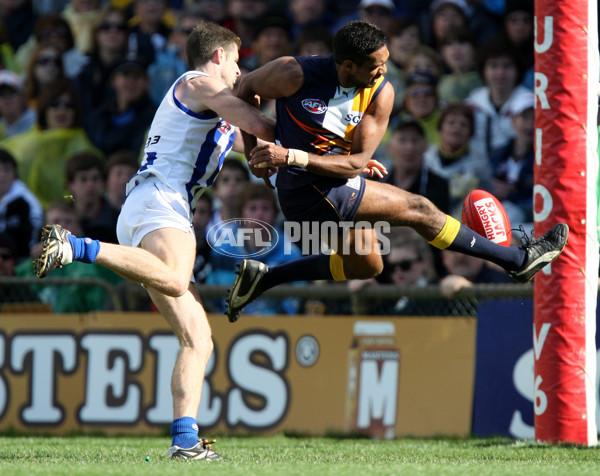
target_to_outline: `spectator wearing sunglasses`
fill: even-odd
[[[16,159],[19,169],[19,176],[35,194],[44,206],[53,201],[64,197],[66,190],[64,167],[68,158],[78,152],[93,151],[101,155],[100,151],[93,146],[82,127],[82,114],[76,91],[67,78],[50,84],[39,99],[37,111],[37,125],[29,131],[9,138],[3,141],[3,145]]]
[[[116,67],[124,61],[128,47],[127,38],[128,34],[127,21],[123,11],[115,8],[108,8],[102,14],[95,25],[92,34],[92,44],[88,57],[88,63],[74,80],[75,87],[77,88],[83,109],[86,113],[91,113],[110,100],[114,92],[110,88],[110,79]]]
[[[22,69],[26,68],[33,53],[37,45],[44,43],[54,46],[61,52],[64,71],[66,76],[72,78],[76,76],[87,62],[87,58],[74,46],[74,39],[68,22],[58,14],[54,13],[50,13],[39,18],[35,26],[33,34],[16,52],[16,59]]]
[[[34,49],[25,73],[25,92],[29,105],[35,108],[41,95],[50,84],[58,80],[65,78],[61,53],[57,47],[48,43],[41,43]]]
[[[400,228],[394,228],[388,236],[390,243],[389,253],[383,256],[384,268],[380,276],[362,283],[374,285],[383,284],[394,284],[398,286],[425,286],[431,283],[436,277],[431,249],[413,229],[404,227]],[[428,303],[421,300],[409,298],[399,293],[401,299],[383,299],[371,302],[371,310],[374,314],[395,315],[424,315],[432,313]],[[352,280],[350,286],[351,291],[358,289],[358,280]]]

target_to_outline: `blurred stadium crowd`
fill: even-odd
[[[128,178],[138,169],[146,133],[158,105],[173,81],[188,69],[184,47],[190,31],[203,18],[229,27],[241,38],[240,65],[243,74],[283,55],[330,55],[332,36],[346,22],[359,18],[375,23],[387,33],[390,54],[386,77],[395,88],[395,102],[389,128],[375,158],[388,166],[387,182],[430,198],[440,209],[460,219],[462,200],[476,187],[491,192],[503,202],[513,227],[532,222],[534,105],[533,86],[533,0],[33,0],[0,0],[0,276],[34,276],[30,260],[39,253],[39,232],[44,223],[60,223],[75,234],[116,243],[115,226]],[[198,253],[194,272],[197,283],[232,284],[237,260],[214,251],[209,245],[208,229],[225,219],[244,218],[263,220],[281,232],[282,219],[274,193],[251,178],[242,156],[227,159],[211,194],[200,198],[194,219]],[[447,251],[434,251],[408,228],[391,231],[391,252],[385,256],[385,272],[377,279],[347,283],[352,290],[387,282],[403,285],[440,284],[449,297],[466,284],[510,281],[503,272],[477,259]],[[57,312],[104,310],[110,302],[102,290],[90,292],[89,288],[10,288],[0,285],[0,302],[40,300]],[[326,302],[260,299],[244,312],[298,314],[348,312]],[[99,277],[119,286],[123,280],[100,266],[74,263],[52,275],[74,278]],[[374,314],[431,314],[409,299],[403,298],[374,307]],[[275,247],[260,258],[272,266],[299,257],[300,251],[291,244],[292,254]],[[150,303],[142,291],[133,293],[124,285],[125,309],[150,309]],[[208,310],[221,311],[222,302],[207,303]],[[268,100],[260,106],[267,112],[275,113]]]

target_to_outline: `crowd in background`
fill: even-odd
[[[501,200],[514,227],[532,221],[534,105],[533,86],[533,0],[211,0],[0,0],[0,275],[32,276],[31,258],[39,252],[39,232],[44,223],[59,223],[75,234],[116,243],[115,227],[127,180],[135,173],[142,155],[144,138],[158,104],[175,79],[189,69],[185,53],[186,39],[195,25],[202,19],[218,22],[234,31],[242,40],[239,63],[243,75],[282,55],[330,55],[333,34],[348,21],[360,18],[376,24],[387,33],[390,56],[386,76],[395,89],[395,101],[388,131],[375,156],[390,170],[384,181],[426,196],[444,211],[459,218],[465,195],[477,188],[488,190]],[[232,217],[264,220],[281,232],[281,217],[274,192],[252,180],[242,156],[228,159],[211,192],[199,200],[194,219],[198,249],[194,274],[198,283],[232,284],[236,260],[211,249],[208,229]],[[420,285],[439,281],[449,297],[469,283],[507,281],[505,274],[479,259],[431,249],[409,230],[391,230],[391,253],[385,256],[385,271],[378,279],[348,283],[351,289],[382,283]],[[49,288],[23,290],[23,300],[31,300],[31,293],[58,312],[104,309],[108,300],[105,291],[73,288],[67,292]],[[307,305],[295,299],[279,300],[260,299],[245,312],[268,313],[340,312],[324,303]],[[117,285],[123,280],[100,266],[75,264],[56,272],[63,277],[99,277]],[[388,314],[420,314],[417,304],[404,298],[378,307]],[[298,258],[301,252],[291,244],[292,253],[272,248],[260,258],[271,265]],[[266,100],[260,107],[274,115],[274,105]],[[208,304],[209,310],[221,310],[222,302]]]

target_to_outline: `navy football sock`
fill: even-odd
[[[182,417],[173,421],[170,431],[172,438],[172,445],[176,445],[182,448],[191,448],[197,444],[199,440],[198,437],[198,426],[196,420],[191,417]]]
[[[525,258],[525,250],[520,247],[499,245],[491,241],[480,235],[466,226],[461,224],[457,235],[447,249],[460,252],[469,255],[485,259],[499,265],[508,270],[515,270],[521,267]]]
[[[330,267],[330,255],[320,254],[318,255],[313,255],[295,260],[291,262],[272,267],[269,271],[263,278],[261,282],[261,288],[263,292],[277,285],[297,281],[332,280],[333,278]]]

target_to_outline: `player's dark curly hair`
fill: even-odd
[[[340,29],[335,35],[333,41],[333,56],[336,63],[341,64],[346,60],[350,60],[360,66],[364,63],[370,54],[380,49],[386,43],[386,35],[380,28],[364,20],[356,20],[350,22]]]
[[[210,61],[215,51],[221,47],[226,48],[232,44],[236,44],[238,48],[241,47],[241,41],[239,37],[230,30],[212,22],[206,21],[202,21],[194,28],[189,37],[186,46],[186,53],[189,65],[194,68],[205,64]]]

